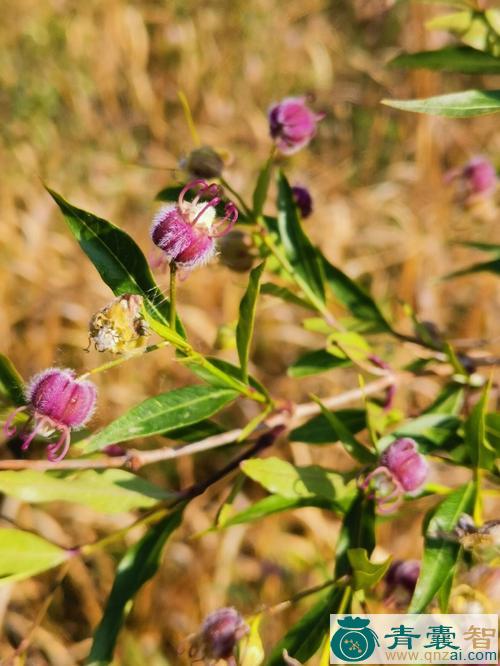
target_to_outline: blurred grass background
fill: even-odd
[[[150,254],[148,233],[156,191],[175,180],[178,161],[194,147],[177,96],[180,89],[188,97],[202,141],[231,154],[226,177],[249,200],[258,169],[269,151],[267,106],[287,95],[310,93],[327,115],[312,146],[286,162],[291,181],[309,186],[315,201],[315,215],[306,222],[308,232],[332,261],[368,286],[402,327],[408,329],[401,302],[409,302],[422,319],[434,322],[453,339],[488,339],[487,350],[499,355],[499,280],[486,274],[444,283],[439,278],[483,255],[451,245],[456,240],[498,241],[499,207],[492,200],[464,210],[443,183],[443,171],[481,152],[498,161],[500,142],[497,116],[463,121],[408,115],[380,106],[380,99],[426,96],[478,85],[477,78],[391,70],[385,64],[400,51],[437,47],[449,39],[443,34],[426,34],[422,24],[436,8],[386,0],[190,0],[152,1],[3,0],[0,28],[0,156],[3,166],[0,190],[0,350],[11,357],[25,378],[51,364],[88,369],[103,361],[95,351],[86,354],[88,319],[112,296],[64,227],[64,222],[43,187],[43,181],[74,203],[122,226]],[[274,603],[329,576],[339,522],[313,508],[194,540],[191,536],[209,527],[222,496],[220,487],[191,506],[185,525],[170,546],[160,575],[140,593],[120,645],[117,664],[160,666],[190,661],[175,654],[180,643],[206,613],[223,604],[234,604],[249,614],[262,603]],[[81,663],[108,592],[121,547],[86,564],[75,563],[35,636],[25,663],[67,665]],[[301,327],[302,312],[264,296],[259,313],[254,353],[255,371],[276,395],[299,402],[311,392],[328,395],[356,385],[356,373],[337,371],[299,382],[286,378],[286,369],[302,351],[321,345],[321,339]],[[234,322],[247,277],[217,264],[195,272],[180,285],[179,310],[191,336],[204,351],[213,350],[219,325]],[[101,393],[95,425],[106,422],[147,396],[194,380],[163,351],[123,365],[97,378]],[[3,515],[66,546],[84,543],[131,521],[131,516],[108,517],[69,505],[32,508],[4,498]],[[54,572],[0,591],[0,616],[4,626],[0,656],[26,634],[53,580]],[[425,500],[410,504],[399,519],[381,529],[381,547],[403,558],[420,556],[420,517],[430,503]],[[185,486],[225,460],[231,452],[227,451],[145,471],[157,483]],[[421,378],[399,391],[398,406],[409,416],[431,400],[440,386],[437,379]],[[292,445],[280,451],[303,465],[313,461],[334,467],[345,462],[335,448]],[[304,604],[265,623],[265,640],[271,645],[303,610]],[[386,344],[379,350],[396,368],[413,355],[401,346]],[[243,404],[224,417],[227,425],[239,425],[252,416],[251,407]],[[500,590],[489,581],[491,600],[498,605]]]

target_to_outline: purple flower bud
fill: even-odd
[[[311,195],[307,188],[300,186],[292,186],[292,192],[295,203],[304,219],[310,216],[313,210],[313,204]]]
[[[234,663],[234,652],[237,642],[249,632],[249,628],[239,613],[234,608],[228,607],[219,609],[206,617],[200,631],[195,637],[190,652],[191,658],[200,654],[200,658],[208,661],[215,660],[224,659],[229,663]]]
[[[485,156],[476,156],[471,159],[464,165],[460,168],[452,169],[445,174],[445,182],[450,183],[456,180],[458,191],[458,196],[466,201],[476,198],[486,196],[493,193],[496,188],[498,180],[495,167]]]
[[[188,183],[181,192],[177,203],[162,207],[153,220],[151,231],[151,237],[153,241],[164,253],[166,261],[175,263],[179,268],[189,269],[206,264],[216,253],[215,239],[228,233],[236,222],[238,215],[237,207],[231,202],[226,203],[224,217],[218,221],[215,208],[222,202],[222,190],[217,184],[209,184],[201,179]],[[188,191],[197,191],[192,201],[187,201],[185,197]],[[208,201],[199,201],[208,197]]]
[[[416,560],[396,560],[391,565],[386,575],[385,580],[388,594],[392,593],[398,586],[402,588],[411,594],[413,594],[420,572],[420,561]]]
[[[270,108],[268,115],[269,119],[270,135],[274,140],[279,151],[285,155],[291,155],[307,145],[315,135],[317,123],[324,118],[324,114],[318,114],[309,109],[303,97],[291,97],[284,99]]]
[[[426,480],[429,470],[428,465],[424,457],[418,451],[417,444],[413,439],[407,438],[403,438],[395,441],[384,451],[380,459],[381,465],[387,468],[397,479],[405,491],[414,491],[420,488]]]
[[[60,434],[59,440],[47,446],[48,458],[53,462],[57,462],[63,459],[69,449],[70,441],[70,431],[84,426],[92,416],[95,409],[97,394],[96,386],[91,381],[76,379],[74,371],[66,369],[50,368],[34,376],[26,389],[26,399],[28,404],[15,410],[4,425],[4,433],[10,437],[17,431],[11,427],[16,414],[25,410],[29,410],[33,426],[30,434],[23,437],[22,450],[26,450],[36,435],[50,436],[57,430]]]

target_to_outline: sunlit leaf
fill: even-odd
[[[5,399],[17,406],[21,406],[25,403],[24,392],[24,383],[22,378],[11,361],[4,355],[0,353],[0,397]]]
[[[69,557],[69,553],[65,550],[32,533],[12,528],[0,528],[0,584],[24,579],[57,566]]]
[[[274,296],[283,300],[283,301],[291,303],[309,310],[314,310],[313,306],[308,302],[301,298],[285,287],[279,286],[270,282],[261,284],[261,293],[264,294]]]
[[[85,453],[101,449],[110,444],[126,441],[140,437],[145,437],[157,434],[166,434],[168,430],[184,427],[210,417],[236,398],[238,394],[233,390],[206,386],[191,386],[173,390],[148,399],[137,405],[109,424],[91,438],[83,448]]]
[[[422,99],[408,100],[381,100],[384,105],[406,111],[457,118],[464,118],[500,112],[500,90],[468,90],[466,91]]]
[[[349,358],[341,358],[330,353],[325,348],[313,351],[307,352],[297,359],[288,369],[289,376],[298,378],[322,373],[333,369],[351,366],[353,364]]]
[[[365,548],[352,548],[347,551],[347,554],[353,573],[354,582],[353,587],[356,591],[362,589],[368,590],[374,587],[385,575],[390,565],[392,557],[390,555],[383,563],[372,563]]]
[[[40,503],[56,501],[72,502],[87,506],[97,511],[108,513],[126,512],[135,509],[151,507],[158,502],[173,496],[173,495],[129,472],[117,469],[106,470],[86,470],[66,472],[53,471],[45,472],[33,470],[0,471],[0,492],[29,503]]]
[[[253,195],[253,215],[256,220],[262,213],[268,192],[274,164],[274,160],[271,156],[259,173],[255,189]]]

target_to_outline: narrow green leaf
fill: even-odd
[[[237,381],[243,388],[245,385],[241,379],[241,370],[238,366],[220,358],[212,357],[205,357],[210,364],[227,377]],[[224,380],[207,371],[206,369],[195,362],[192,363],[188,362],[186,364],[194,373],[212,386],[219,387],[228,387]],[[270,397],[267,390],[255,377],[249,375],[248,380],[248,384],[264,396]]]
[[[241,463],[241,468],[244,473],[272,493],[290,499],[318,496],[345,507],[345,503],[349,504],[356,493],[356,484],[352,481],[347,484],[342,475],[319,466],[295,466],[284,460],[274,457],[248,460]]]
[[[182,510],[178,510],[168,516],[149,530],[142,539],[127,550],[118,567],[115,579],[101,621],[95,631],[91,650],[86,663],[93,664],[101,662],[106,664],[112,661],[117,638],[126,616],[126,607],[145,583],[152,578],[158,569],[165,543],[174,530],[179,526],[182,518]]]
[[[260,281],[265,265],[265,261],[253,269],[250,273],[248,285],[240,304],[239,313],[239,317],[236,330],[236,342],[240,362],[242,378],[244,382],[248,382],[248,365],[251,342],[253,335],[255,320],[256,308],[260,287]]]
[[[145,437],[157,434],[164,434],[171,429],[177,429],[198,422],[211,416],[237,397],[237,392],[227,389],[203,386],[191,386],[174,390],[145,400],[128,411],[106,426],[89,440],[82,450],[87,453],[101,449],[110,444],[126,441],[140,437]]]
[[[69,228],[85,253],[93,263],[104,281],[111,289],[115,295],[129,293],[141,295],[144,299],[145,306],[154,319],[168,326],[170,306],[168,302],[155,282],[146,259],[137,244],[127,233],[105,220],[73,206],[48,187],[47,190],[59,207]],[[178,322],[176,331],[185,337],[182,325]]]
[[[471,74],[500,74],[500,59],[482,51],[473,48],[462,46],[454,46],[437,50],[408,54],[403,54],[390,61],[390,66],[412,69],[421,68],[449,72],[459,72]]]
[[[333,369],[352,366],[352,361],[348,358],[341,358],[330,353],[325,348],[308,352],[303,355],[289,367],[287,372],[289,376],[297,378],[309,376],[325,372]]]
[[[469,449],[470,457],[472,464],[475,468],[479,468],[488,469],[491,463],[491,448],[487,441],[486,424],[486,413],[488,405],[490,384],[486,384],[478,402],[476,403],[464,425],[465,441]]]
[[[17,406],[21,406],[25,403],[24,392],[24,383],[22,378],[11,361],[4,355],[0,353],[0,397],[6,398],[10,402]]]
[[[474,495],[474,484],[470,483],[461,487],[450,494],[435,508],[428,514],[426,522],[427,526],[425,537],[424,552],[420,575],[407,613],[423,613],[434,597],[445,583],[447,576],[456,563],[459,553],[460,545],[446,537],[454,528],[462,513],[471,513]]]
[[[270,184],[274,162],[273,157],[270,157],[261,170],[259,174],[253,196],[253,215],[255,219],[259,218],[262,214]]]
[[[224,528],[239,524],[249,523],[277,513],[298,509],[311,506],[325,509],[339,513],[343,513],[339,505],[319,495],[313,495],[306,497],[295,497],[289,498],[278,495],[270,495],[235,514],[227,516],[219,522],[218,527]]]
[[[333,421],[327,419],[324,414],[319,414],[300,426],[291,431],[289,437],[290,441],[296,441],[316,445],[331,444],[340,440],[340,433],[333,427]],[[357,409],[345,409],[334,412],[335,416],[351,434],[355,434],[366,428],[366,417],[365,410]]]
[[[447,449],[450,443],[456,443],[459,439],[457,433],[462,421],[457,417],[449,414],[431,413],[426,413],[401,425],[388,435],[379,440],[379,448],[383,449],[396,439],[405,437],[409,437],[417,441],[422,452],[428,452],[438,448]]]
[[[317,652],[324,638],[328,635],[330,627],[330,614],[337,612],[343,597],[344,589],[339,586],[335,586],[320,599],[286,634],[273,649],[266,666],[286,666],[283,657],[283,649],[287,650],[289,655],[301,662],[305,662]]]
[[[296,295],[291,291],[285,287],[279,286],[272,283],[263,283],[261,286],[261,293],[264,294],[274,296],[285,301],[309,310],[315,310],[310,303]]]
[[[331,426],[332,430],[338,434],[339,440],[348,454],[362,464],[370,464],[375,462],[377,458],[376,453],[372,451],[356,440],[352,434],[345,426],[340,419],[336,417],[334,412],[329,411],[318,398],[312,396],[315,402],[319,405],[322,414]]]
[[[303,230],[296,209],[291,188],[284,174],[279,171],[278,180],[278,226],[280,237],[286,256],[292,267],[302,289],[307,290],[307,295],[312,294],[316,300],[323,304],[325,299],[323,280],[320,268],[318,254]]]
[[[322,257],[323,267],[326,281],[336,299],[346,307],[358,319],[366,324],[366,332],[392,332],[392,328],[383,315],[374,300],[355,282],[339,269],[332,264],[324,257]]]
[[[375,547],[375,505],[373,501],[366,498],[361,490],[358,490],[354,500],[351,504],[344,518],[342,527],[337,544],[336,553],[335,576],[339,578],[344,575],[348,575],[352,574],[352,569],[348,555],[348,551],[354,548],[364,548],[367,552],[369,558]]]
[[[464,402],[464,387],[456,383],[450,383],[443,388],[431,405],[430,405],[424,410],[423,414],[440,414],[454,416],[458,416],[461,412]]]
[[[220,434],[225,431],[223,428],[213,421],[205,419],[192,425],[187,426],[170,430],[162,434],[168,439],[190,443],[216,435]]]
[[[47,541],[36,534],[12,528],[0,528],[0,584],[6,583],[27,578],[57,566],[67,559],[69,555],[67,551]]]
[[[443,279],[450,279],[476,273],[484,272],[488,272],[496,274],[500,274],[500,258],[488,261],[476,263],[465,268],[445,275]]]
[[[406,111],[457,118],[464,118],[500,112],[500,90],[468,90],[463,92],[453,93],[429,98],[413,100],[382,100],[382,103],[388,106]]]
[[[87,506],[97,511],[108,513],[126,512],[135,509],[151,507],[161,500],[167,499],[173,495],[129,472],[117,469],[110,469],[101,471],[87,470],[72,472],[45,472],[33,470],[0,471],[0,491],[8,495],[29,503],[40,503],[56,501],[72,502]]]
[[[375,564],[370,561],[366,548],[352,548],[347,551],[349,562],[353,571],[354,583],[353,587],[356,591],[362,589],[367,590],[372,589],[384,576],[388,570],[393,556],[389,556],[384,562]]]

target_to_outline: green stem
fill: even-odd
[[[108,370],[125,362],[164,347],[171,343],[167,340],[163,340],[163,341],[132,353],[123,355],[118,358],[98,366],[79,376],[78,379],[84,379],[91,375]]]
[[[176,329],[176,279],[177,267],[174,261],[170,265],[170,328],[175,331]]]
[[[352,589],[348,584],[345,589],[340,603],[336,614],[345,614],[350,603],[352,594]]]

